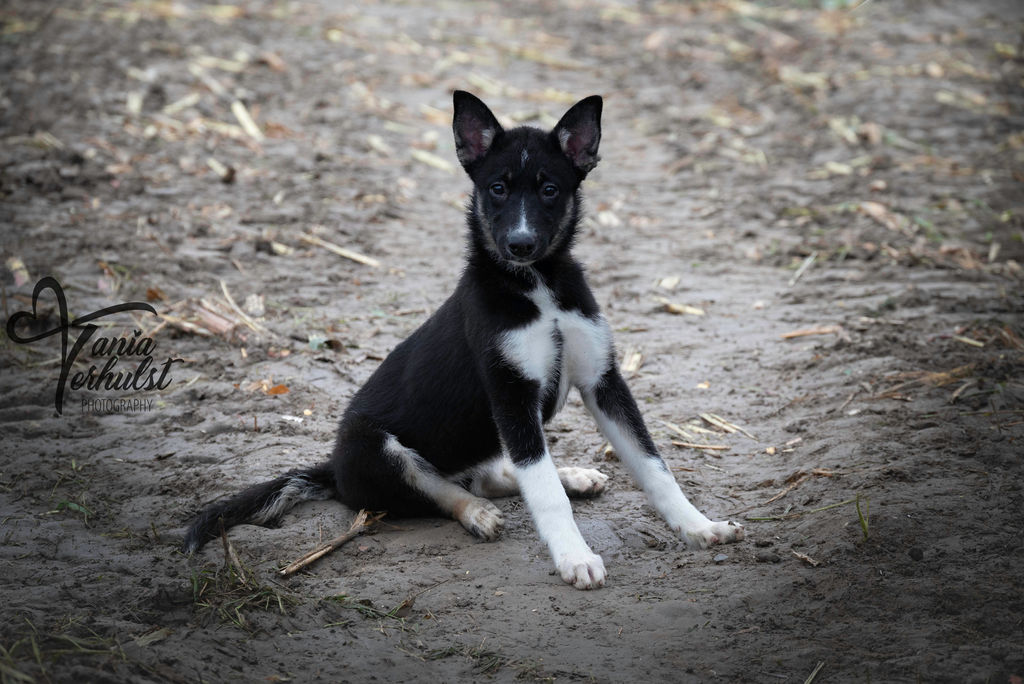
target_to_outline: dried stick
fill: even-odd
[[[796,330],[784,333],[779,336],[783,339],[793,339],[808,336],[834,334],[839,332],[839,326],[823,326],[825,327],[820,327]]]
[[[819,672],[821,671],[825,664],[825,661],[819,661],[814,669],[809,676],[805,681],[804,684],[812,684]]]
[[[273,337],[272,333],[264,327],[255,321],[242,310],[231,295],[224,280],[219,281],[221,289],[226,301],[234,311],[249,328],[258,333]]]
[[[311,234],[304,233],[299,235],[299,239],[307,243],[321,247],[333,253],[356,262],[376,268],[382,264],[379,260],[340,246]]]
[[[375,523],[385,516],[385,512],[378,513],[371,518],[365,509],[361,509],[357,514],[348,531],[341,535],[322,544],[299,559],[293,562],[279,572],[280,576],[288,576],[307,566],[348,542],[368,529]]]
[[[804,474],[799,477],[788,486],[779,492],[763,504],[761,505],[767,505],[783,497],[798,486],[807,480],[811,476]]]
[[[238,574],[244,581],[246,577],[245,569],[240,560],[233,546],[227,538],[226,531],[222,519],[220,527],[221,538],[225,554],[225,567],[234,567]]]
[[[807,257],[805,259],[791,278],[788,283],[790,287],[794,286],[797,282],[814,262],[818,256],[818,252],[814,251]]]
[[[683,447],[706,450],[721,451],[729,450],[731,447],[727,445],[704,444],[672,440],[672,445]]]
[[[755,437],[749,432],[741,427],[730,422],[717,415],[709,413],[702,413],[698,415],[708,423],[723,430],[728,433],[732,433],[739,432],[751,439],[757,441]]]

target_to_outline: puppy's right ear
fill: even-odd
[[[503,131],[495,116],[481,100],[468,92],[456,90],[453,97],[454,107],[453,128],[457,155],[462,166],[469,172],[471,166],[483,158],[495,140]]]

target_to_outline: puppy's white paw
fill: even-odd
[[[744,529],[742,525],[729,521],[716,521],[702,527],[684,531],[682,536],[691,548],[704,549],[714,545],[737,542],[744,538]]]
[[[558,469],[559,478],[568,496],[573,497],[592,497],[602,493],[609,478],[598,470],[576,467],[563,467]]]
[[[572,554],[566,554],[560,557],[557,562],[557,568],[562,580],[580,590],[598,589],[604,585],[606,574],[603,562],[600,556],[587,552]]]
[[[453,515],[471,534],[486,541],[493,541],[499,536],[504,524],[502,513],[493,503],[486,499],[480,498],[474,498],[456,505]]]

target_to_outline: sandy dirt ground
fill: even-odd
[[[0,676],[4,682],[439,681],[1020,682],[1024,674],[1024,426],[1024,5],[1014,1],[769,2],[377,2],[137,0],[9,1],[0,8],[0,224],[4,321],[32,307],[34,283],[50,275],[62,286],[72,319],[124,302],[148,302],[158,313],[120,312],[95,320],[94,339],[136,340],[116,369],[157,368],[172,358],[163,390],[71,387],[111,359],[90,341],[70,368],[62,415],[54,407],[62,365],[60,335],[22,344],[0,335]],[[589,210],[576,249],[615,333],[619,355],[659,447],[693,501],[712,517],[743,521],[747,540],[707,551],[688,551],[655,516],[574,397],[547,429],[556,461],[598,467],[612,478],[604,496],[574,504],[579,527],[609,568],[606,588],[582,593],[560,582],[518,498],[498,500],[508,523],[500,541],[481,544],[450,520],[387,520],[299,574],[280,579],[277,569],[348,527],[354,513],[331,501],[297,507],[276,530],[243,525],[229,532],[237,563],[215,542],[190,559],[177,551],[184,525],[201,505],[288,469],[327,458],[339,412],[381,359],[443,301],[461,272],[467,180],[457,165],[450,133],[451,91],[475,91],[509,124],[551,125],[573,101],[596,92],[606,97],[601,164],[584,184]],[[60,327],[56,295],[46,289],[15,329],[21,339]],[[369,264],[338,255],[331,244],[375,260]]]

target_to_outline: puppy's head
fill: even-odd
[[[550,133],[526,126],[504,130],[488,107],[476,97],[464,91],[455,91],[453,128],[458,158],[475,185],[472,208],[484,246],[501,262],[515,267],[530,265],[551,255],[570,243],[579,215],[579,184],[598,162],[602,100],[599,96],[587,97],[570,108]]]

